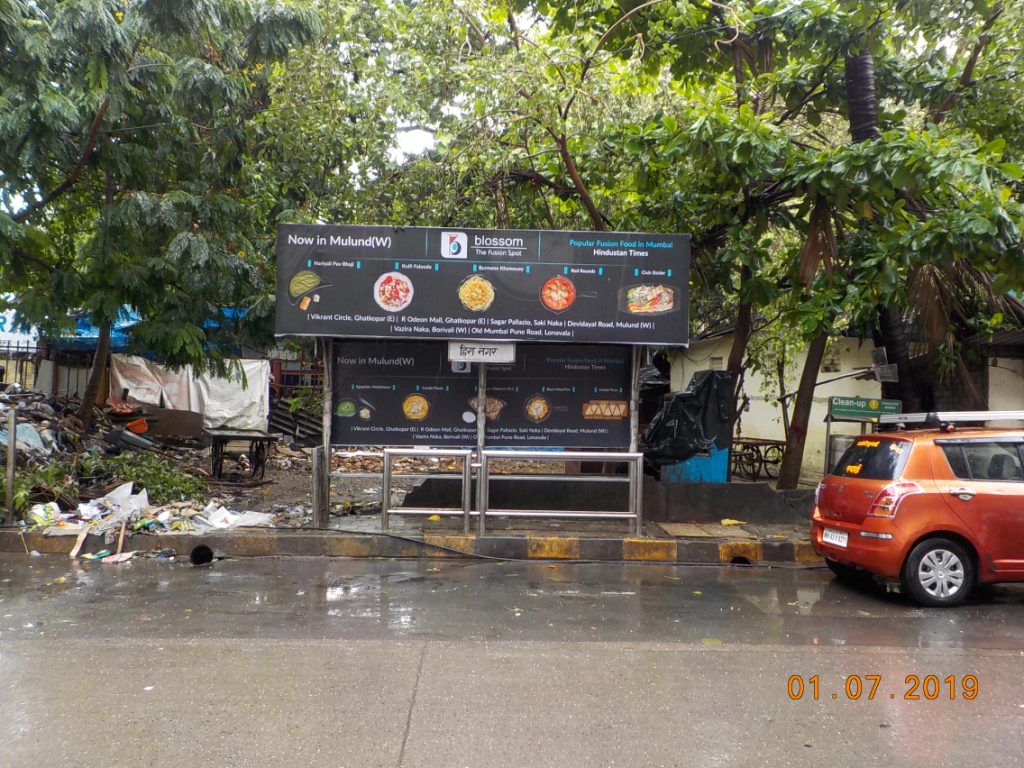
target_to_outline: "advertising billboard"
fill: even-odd
[[[281,225],[277,234],[277,335],[456,340],[463,339],[582,343],[685,345],[688,341],[689,235],[519,230],[493,230],[317,225]]]
[[[477,371],[473,363],[448,360],[448,345],[442,342],[385,341],[334,341],[331,444],[349,446],[407,445],[441,447],[468,447],[476,445]],[[629,444],[630,348],[623,346],[591,345],[517,344],[515,362],[507,364],[488,363],[485,405],[485,439],[487,446],[611,448]]]

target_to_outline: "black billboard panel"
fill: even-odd
[[[477,368],[473,364],[449,361],[447,345],[440,342],[376,341],[334,341],[331,444],[342,446],[397,446],[470,447],[476,445]],[[629,445],[630,350],[625,346],[517,344],[515,364],[488,364],[487,376],[485,444],[489,447],[622,448]]]
[[[277,237],[277,334],[339,337],[508,340],[551,342],[679,345],[688,343],[689,235],[518,230],[489,230],[317,225],[281,225]]]

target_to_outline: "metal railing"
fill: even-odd
[[[483,450],[481,456],[478,479],[478,501],[479,534],[483,536],[486,531],[486,520],[487,516],[498,517],[567,518],[582,519],[623,519],[635,521],[635,534],[642,535],[642,512],[643,508],[642,489],[643,453],[563,452],[516,450]],[[575,510],[497,509],[489,508],[490,472],[491,462],[497,460],[556,461],[592,461],[612,463],[628,463],[628,510],[622,512]]]
[[[34,343],[0,341],[0,390],[10,383],[16,383],[30,389],[35,387],[38,375],[39,346]]]
[[[388,531],[390,515],[416,515],[463,516],[463,531],[468,533],[470,529],[472,472],[473,466],[473,451],[468,449],[441,450],[437,449],[398,449],[386,448],[384,452],[381,513],[382,529]],[[393,460],[399,457],[436,458],[454,458],[462,460],[462,508],[437,508],[391,507],[391,500],[393,469]]]

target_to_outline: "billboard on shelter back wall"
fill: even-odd
[[[553,342],[679,345],[688,344],[689,235],[519,230],[490,230],[318,225],[282,225],[278,229],[276,327],[277,335],[389,338],[515,340]]]
[[[477,370],[472,364],[448,361],[448,346],[442,342],[338,340],[334,342],[331,443],[335,445],[412,445],[442,447],[468,447],[476,444]],[[629,444],[630,349],[623,346],[519,344],[514,364],[488,364],[485,409],[485,439],[488,446],[618,448]]]

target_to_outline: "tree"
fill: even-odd
[[[107,339],[109,327],[124,305],[132,306],[144,319],[133,331],[136,342],[173,365],[218,363],[240,338],[225,320],[224,308],[244,306],[254,293],[258,268],[251,239],[265,224],[254,219],[238,186],[249,143],[248,123],[269,105],[268,86],[271,65],[284,58],[291,47],[310,41],[317,30],[316,17],[300,8],[242,0],[164,0],[160,2],[97,0],[49,1],[6,0],[1,6],[0,70],[0,277],[21,296],[17,306],[21,318],[54,331],[67,324],[66,309],[86,309]],[[83,402],[82,419],[88,421],[106,352],[101,343]]]

